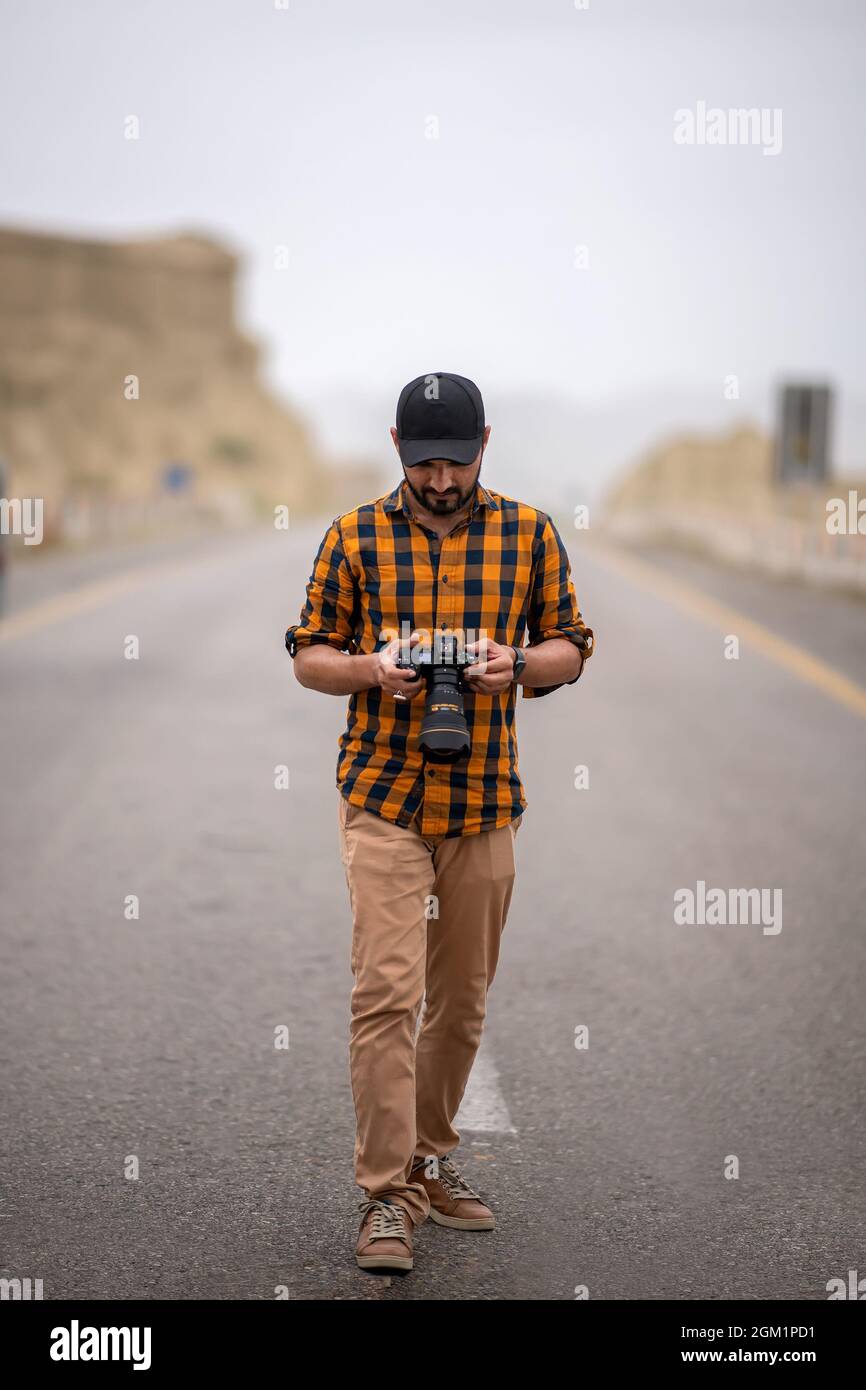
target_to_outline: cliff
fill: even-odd
[[[47,520],[71,500],[97,497],[135,504],[160,495],[168,465],[186,464],[193,494],[200,499],[243,494],[268,508],[284,502],[297,511],[317,510],[328,481],[300,422],[264,388],[259,375],[259,348],[237,328],[234,308],[239,260],[213,241],[194,235],[120,243],[75,239],[0,228],[0,453],[9,468],[8,494],[44,497]]]
[[[606,502],[604,524],[609,534],[626,543],[660,542],[699,551],[738,564],[861,593],[866,592],[866,536],[855,527],[840,535],[827,525],[830,498],[846,502],[850,493],[863,495],[863,480],[835,477],[781,486],[774,477],[773,441],[752,428],[738,428],[723,436],[685,436],[655,447],[611,491]]]
[[[654,448],[624,477],[612,489],[606,501],[610,513],[637,512],[654,507],[708,506],[736,512],[762,510],[773,505],[774,495],[772,443],[756,430],[743,427],[723,437],[691,435],[670,440]]]

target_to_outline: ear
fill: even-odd
[[[390,433],[396,449],[399,455],[399,437],[395,426],[390,426]]]
[[[491,427],[488,423],[485,427],[482,438],[483,446],[486,447],[490,436],[491,431]]]

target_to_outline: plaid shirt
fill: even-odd
[[[395,635],[418,630],[432,639],[435,629],[460,630],[467,641],[483,635],[507,646],[565,637],[583,649],[581,672],[593,650],[593,635],[578,610],[567,552],[553,523],[544,512],[477,485],[470,516],[442,540],[412,517],[404,480],[388,495],[334,519],[318,549],[299,622],[286,630],[286,646],[293,658],[300,647],[319,641],[349,653],[373,653]],[[335,782],[346,800],[406,828],[417,814],[422,836],[460,836],[503,826],[520,816],[527,805],[518,771],[515,711],[516,685],[494,695],[467,690],[463,700],[472,743],[469,757],[452,764],[425,764],[418,742],[425,704],[423,692],[411,701],[396,700],[376,685],[349,698],[347,727],[340,738]],[[539,698],[560,686],[521,687],[524,699]]]

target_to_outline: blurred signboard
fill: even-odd
[[[170,461],[164,465],[162,475],[162,487],[165,492],[172,493],[181,493],[189,491],[194,480],[194,469],[190,464],[180,461]]]
[[[802,482],[811,483],[825,479],[829,472],[829,444],[832,398],[831,389],[827,385],[807,384],[795,385],[787,384],[782,386],[779,395],[775,468],[777,481],[783,484]]]

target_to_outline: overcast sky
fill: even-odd
[[[844,0],[593,0],[582,10],[570,0],[292,0],[281,10],[271,0],[3,1],[4,70],[0,93],[3,222],[43,229],[121,237],[195,229],[219,236],[249,257],[240,307],[245,325],[268,344],[268,374],[284,394],[314,413],[323,438],[338,446],[379,447],[374,423],[405,381],[423,371],[449,369],[474,377],[490,398],[559,394],[588,411],[630,411],[635,400],[663,400],[673,426],[716,419],[725,409],[724,378],[738,376],[743,414],[767,415],[772,384],[782,373],[831,379],[840,391],[839,453],[844,464],[866,461],[864,361],[864,50],[866,5]],[[766,155],[761,145],[676,144],[674,112],[707,107],[781,109],[781,151]],[[142,123],[139,141],[124,140],[124,119],[133,114]],[[288,246],[288,268],[274,268],[275,247]],[[586,266],[575,265],[576,246],[586,246]]]

